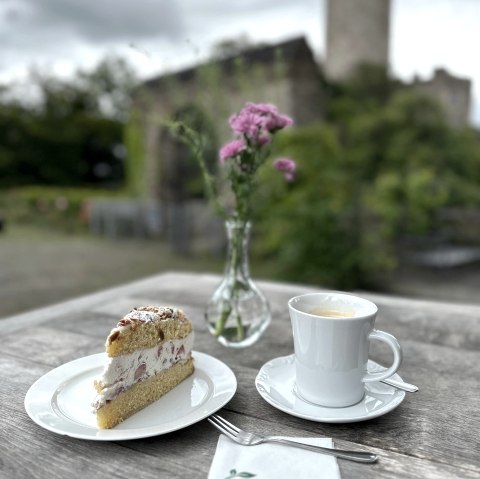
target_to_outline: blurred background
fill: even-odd
[[[277,135],[274,154],[294,158],[299,168],[295,182],[286,184],[267,167],[258,180],[251,257],[252,277],[311,284],[347,290],[370,290],[399,295],[472,303],[480,302],[480,70],[476,49],[480,39],[480,1],[468,0],[246,0],[240,2],[168,0],[2,0],[0,12],[0,318],[149,275],[172,270],[223,272],[225,240],[223,225],[207,204],[199,171],[188,151],[170,136],[163,122],[168,119],[186,118],[209,139],[205,154],[212,173],[217,173],[217,149],[230,138],[227,118],[249,101],[273,103],[295,119],[295,127]]]

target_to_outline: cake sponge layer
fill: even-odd
[[[149,348],[166,341],[183,338],[187,336],[192,330],[192,323],[181,309],[162,307],[148,306],[146,307],[136,308],[123,318],[111,332],[106,341],[106,352],[109,357],[113,357],[130,353],[139,349]]]
[[[112,428],[140,410],[157,400],[168,392],[193,373],[194,369],[193,359],[190,357],[187,361],[179,363],[160,373],[134,385],[116,398],[110,401],[104,406],[96,410],[97,420],[98,429],[107,429]]]

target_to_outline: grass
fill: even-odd
[[[9,224],[6,230],[0,233],[0,318],[44,306],[155,274],[170,271],[186,271],[222,273],[225,257],[199,256],[194,257],[172,253],[170,248],[163,240],[111,240],[83,235],[69,235],[42,228]],[[404,265],[391,275],[382,292],[403,296],[464,303],[480,304],[480,264],[476,263],[465,267],[440,270],[432,270]],[[273,275],[271,265],[255,261],[252,270],[252,278],[281,279]]]
[[[115,241],[83,235],[68,235],[44,229],[10,224],[0,237],[0,318],[57,302],[131,281],[143,277],[168,271],[178,271],[221,272],[223,268],[223,258],[203,257],[191,257],[173,254],[167,244],[160,240],[119,240]]]

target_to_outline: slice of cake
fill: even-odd
[[[97,417],[97,424],[100,429],[112,428],[127,418],[161,397],[194,372],[193,359],[191,355],[193,344],[193,335],[192,324],[182,310],[170,307],[147,306],[136,308],[126,315],[109,334],[106,343],[106,351],[109,358],[102,375],[93,382],[98,393],[92,405]]]

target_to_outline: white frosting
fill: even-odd
[[[169,368],[179,362],[186,360],[190,355],[193,345],[193,330],[187,337],[170,341],[165,341],[154,347],[136,351],[132,353],[109,358],[102,375],[98,380],[104,386],[101,393],[96,396],[92,405],[96,409],[104,405],[107,400],[111,400],[130,387],[137,382],[142,381]]]

